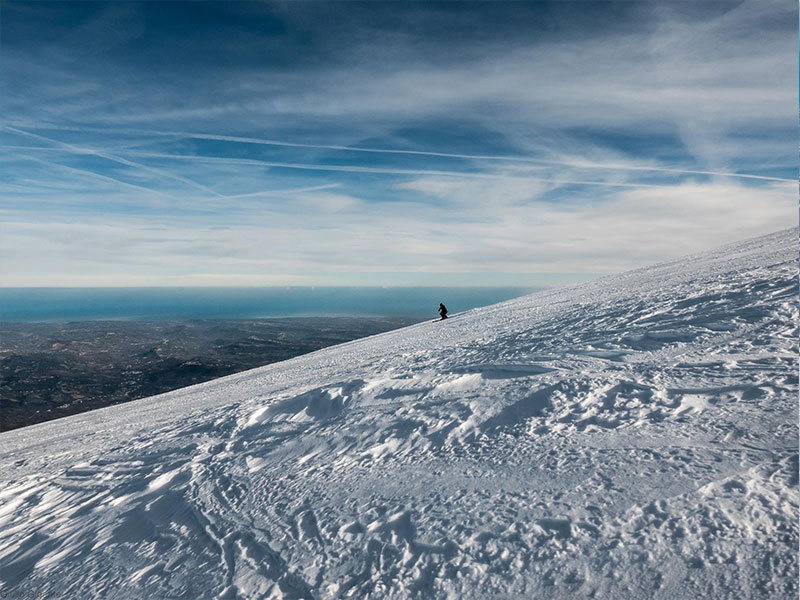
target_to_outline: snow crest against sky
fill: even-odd
[[[2,2],[0,17],[0,59],[2,63],[2,127],[0,131],[0,273],[4,285],[549,285],[619,271],[796,224],[797,8],[793,2],[427,3]]]

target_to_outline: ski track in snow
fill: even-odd
[[[361,340],[163,395],[9,432],[0,436],[0,593],[3,597],[126,598],[512,598],[796,598],[798,593],[798,308],[797,229],[793,229],[678,261],[526,297]]]

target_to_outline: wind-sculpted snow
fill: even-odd
[[[3,434],[0,503],[0,592],[4,597],[125,598],[494,598],[797,598],[798,588],[798,365],[797,230],[790,230],[675,262],[531,296],[365,339],[172,393]]]

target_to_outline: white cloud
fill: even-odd
[[[166,220],[156,223],[148,219],[95,217],[89,222],[25,222],[7,215],[0,247],[4,285],[75,285],[146,281],[160,285],[216,284],[245,285],[289,285],[301,282],[352,284],[362,280],[353,274],[374,272],[382,277],[375,285],[397,284],[395,273],[406,273],[402,280],[409,283],[408,273],[441,273],[520,273],[519,283],[538,284],[543,274],[602,274],[641,266],[790,226],[797,216],[794,186],[778,183],[756,189],[736,184],[688,183],[666,190],[635,189],[567,205],[543,201],[534,189],[529,194],[510,188],[508,200],[498,209],[497,200],[487,201],[480,187],[457,189],[424,181],[418,186],[452,200],[448,204],[424,205],[402,202],[368,203],[339,194],[303,197],[290,211],[253,212],[247,223],[214,228],[204,221]]]
[[[772,170],[796,164],[797,34],[769,24],[797,11],[784,3],[761,1],[740,4],[713,18],[689,20],[668,4],[647,5],[652,19],[632,33],[529,41],[476,41],[465,55],[435,56],[416,49],[414,35],[344,43],[345,59],[294,69],[233,65],[223,72],[180,72],[170,81],[157,68],[130,81],[95,60],[85,32],[67,45],[87,58],[87,65],[44,61],[41,56],[4,55],[4,66],[22,82],[8,94],[8,115],[16,134],[2,163],[4,174],[0,273],[5,285],[83,285],[87,283],[228,284],[354,283],[370,272],[388,286],[408,274],[455,273],[519,273],[535,285],[539,273],[604,273],[635,267],[795,224],[796,185],[770,180]],[[137,14],[112,7],[86,26],[99,36],[97,50],[118,48],[141,33]],[[403,130],[455,122],[452,142],[436,140],[436,126],[411,145]],[[685,144],[669,157],[646,142],[664,137]],[[504,147],[529,160],[514,161],[484,148]],[[58,136],[35,127],[64,126]],[[645,150],[623,150],[630,138]],[[38,146],[19,150],[23,138]],[[113,161],[101,170],[92,160]],[[42,93],[32,103],[29,89]]]

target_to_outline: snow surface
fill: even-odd
[[[793,229],[689,258],[572,287],[549,291],[361,340],[175,392],[2,434],[0,479],[0,593],[3,597],[230,598],[438,597],[445,598],[796,598],[798,593],[798,231]]]

